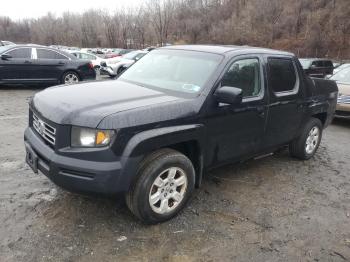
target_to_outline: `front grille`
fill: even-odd
[[[45,122],[33,113],[33,126],[34,128],[42,138],[48,142],[53,145],[55,145],[55,143],[56,129],[50,125]]]
[[[338,98],[338,104],[350,104],[350,96],[348,95],[339,95]]]

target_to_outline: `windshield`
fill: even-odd
[[[331,77],[329,78],[332,80],[334,80],[338,82],[349,83],[350,85],[350,67],[347,67],[339,71]]]
[[[6,46],[0,46],[0,54],[1,54],[9,49],[13,47],[13,46],[8,45]]]
[[[312,61],[313,60],[303,59],[299,59],[300,62],[303,68],[304,69],[308,69],[309,68]]]
[[[147,87],[165,89],[172,91],[190,93],[196,93],[200,92],[204,85],[217,67],[222,59],[222,56],[214,54],[191,51],[175,50],[154,50],[131,67],[121,75],[119,79],[122,80],[132,82]]]

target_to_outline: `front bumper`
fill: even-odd
[[[336,118],[341,118],[350,119],[350,104],[342,104],[338,103],[336,108],[335,115]]]
[[[48,146],[32,128],[28,127],[25,131],[24,140],[27,151],[31,150],[37,158],[35,163],[38,170],[59,186],[70,191],[84,193],[99,193],[108,195],[126,192],[129,188],[132,175],[128,172],[135,172],[131,167],[128,171],[128,166],[134,166],[132,159],[120,158],[116,159],[116,161],[108,162],[84,160],[67,156]],[[90,151],[89,158],[94,159]]]

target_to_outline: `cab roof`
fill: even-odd
[[[161,47],[161,49],[183,50],[195,51],[211,53],[220,54],[225,55],[223,54],[234,52],[247,54],[251,53],[255,53],[274,54],[293,56],[294,54],[288,52],[275,50],[266,48],[262,48],[247,46],[224,45],[172,45],[174,46],[169,46]]]

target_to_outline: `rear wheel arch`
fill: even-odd
[[[72,72],[76,74],[78,76],[79,80],[79,81],[83,81],[82,80],[81,76],[77,70],[72,69],[68,69],[66,70],[62,73],[61,78],[60,80],[63,85],[64,83],[64,77],[67,73]]]
[[[323,126],[325,125],[327,118],[327,112],[322,112],[324,113],[320,113],[312,115],[311,117],[315,118],[320,120]]]

